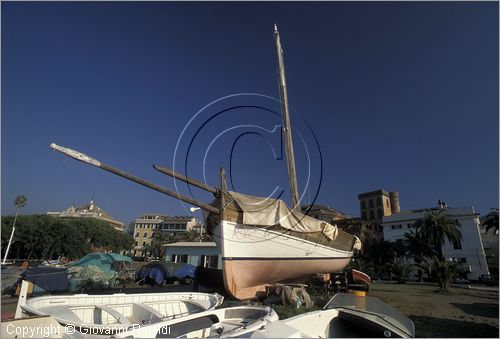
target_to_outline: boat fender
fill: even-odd
[[[357,236],[354,236],[355,239],[353,247],[354,250],[359,250],[357,251],[361,250],[362,246],[362,244],[360,240]]]

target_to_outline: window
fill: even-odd
[[[369,214],[370,218],[370,220],[371,220],[375,219],[375,215],[373,210],[371,210]]]
[[[377,206],[381,206],[382,205],[382,201],[380,197],[378,198],[377,199]]]
[[[135,237],[139,237],[139,234],[141,233],[137,232],[135,236]]]
[[[144,242],[143,240],[142,246],[145,246],[146,244],[145,240]]]
[[[389,204],[389,200],[388,199],[384,200],[386,201],[386,207],[390,208],[388,207],[390,207]]]
[[[209,268],[217,268],[218,262],[218,257],[217,255],[209,256],[202,255],[200,258],[200,262],[201,266]]]
[[[366,209],[366,204],[364,200],[362,201],[361,202],[361,209]]]
[[[183,255],[173,254],[172,257],[172,262],[177,263],[187,263],[188,261],[188,257],[187,255]]]
[[[377,211],[377,218],[380,219],[383,217],[383,214],[381,209],[379,208]]]
[[[372,208],[374,207],[374,204],[373,199],[370,199],[369,202],[369,207]]]

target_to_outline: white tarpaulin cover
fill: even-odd
[[[234,192],[228,192],[243,212],[243,223],[249,225],[257,225],[266,226],[279,225],[284,228],[298,232],[306,233],[313,232],[322,232],[325,236],[331,240],[335,240],[337,236],[338,231],[337,227],[330,224],[291,210],[282,200],[267,198],[262,198]]]

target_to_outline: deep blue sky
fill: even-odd
[[[303,195],[308,203],[319,185],[318,202],[353,215],[359,215],[357,194],[380,188],[400,192],[401,209],[430,207],[440,198],[452,206],[474,206],[481,214],[498,205],[499,170],[498,2],[283,3],[60,3],[2,2],[2,74],[1,159],[2,215],[14,214],[14,197],[23,193],[29,200],[22,214],[43,213],[85,203],[92,198],[113,216],[127,223],[144,213],[189,214],[183,205],[175,200],[49,150],[50,142],[80,150],[104,162],[168,187],[174,187],[173,180],[152,170],[152,163],[172,166],[177,139],[195,113],[214,100],[235,93],[250,92],[279,97],[272,25],[278,23],[284,50],[294,133],[301,133],[311,155],[311,187]],[[280,151],[279,135],[265,132],[280,124],[280,118],[262,109],[240,108],[211,119],[194,140],[187,162],[189,174],[202,179],[204,167],[208,183],[217,184],[218,167],[223,164],[229,173],[230,150],[236,137],[241,136],[234,146],[231,173],[237,191],[267,196],[277,185],[286,188],[286,162],[274,159],[270,146]],[[175,168],[184,169],[187,146],[202,122],[220,111],[236,105],[255,105],[279,112],[279,105],[262,97],[243,96],[215,103],[187,127],[179,146]],[[300,188],[304,189],[308,164],[300,137],[295,135]],[[311,127],[321,149],[323,176],[320,184],[319,154],[307,124]],[[208,144],[222,131],[230,129],[210,147],[205,168],[202,161]],[[209,202],[210,196],[193,188],[194,197]],[[229,129],[239,124],[260,126]],[[179,186],[181,192],[189,193],[184,185]]]

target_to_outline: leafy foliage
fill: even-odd
[[[484,228],[485,228],[487,233],[491,228],[498,236],[499,224],[499,211],[497,208],[493,208],[484,218],[483,217],[481,223]]]
[[[391,273],[395,276],[398,283],[405,283],[408,276],[414,268],[415,266],[412,264],[408,263],[404,257],[403,258],[399,257],[397,257],[393,259],[393,260],[389,265],[389,269]]]
[[[423,234],[418,227],[414,232],[405,233],[403,243],[406,249],[406,255],[412,257],[415,263],[418,264],[422,263],[423,259],[422,258],[426,256],[431,256],[435,253]],[[418,269],[418,273],[419,281],[422,282],[423,280],[423,275],[422,268],[417,265]]]
[[[428,259],[424,260],[419,266],[425,269],[428,274],[432,276],[442,290],[447,290],[449,286],[451,280],[455,277],[460,273],[462,269],[461,265],[455,262],[447,260],[442,260],[437,256],[433,256],[432,259]]]
[[[444,260],[443,247],[446,238],[447,239],[454,244],[460,244],[462,240],[462,234],[460,228],[460,224],[458,220],[446,214],[446,209],[441,209],[437,210],[430,210],[425,213],[424,217],[415,223],[416,228],[421,228],[422,236],[426,241],[436,252],[440,260]]]
[[[11,253],[18,258],[35,259],[51,259],[63,256],[70,258],[77,258],[96,248],[101,248],[115,252],[131,249],[134,243],[133,238],[122,232],[116,230],[106,222],[90,218],[60,218],[47,215],[30,215],[26,216],[18,216],[16,230],[13,240]],[[8,241],[8,237],[12,228],[12,216],[2,217],[2,248]]]

